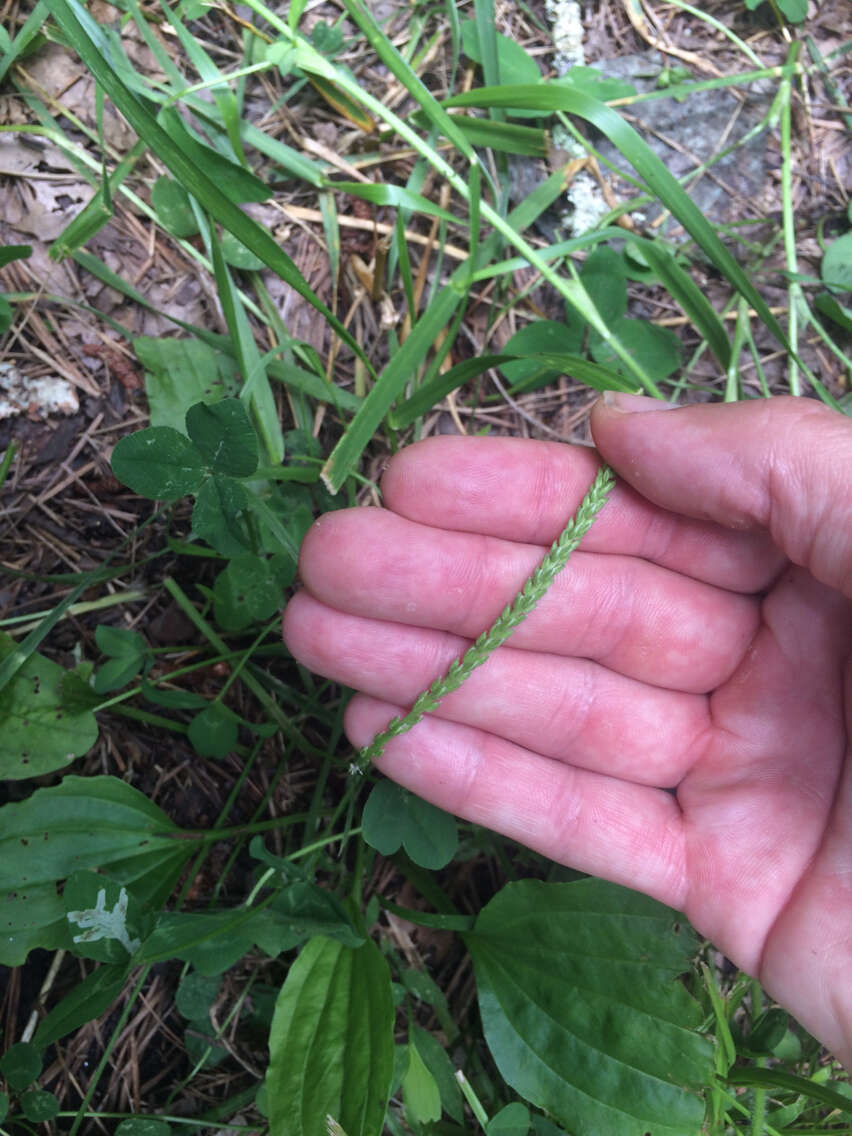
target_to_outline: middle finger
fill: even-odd
[[[593,659],[611,669],[650,684],[696,693],[709,692],[728,678],[741,659],[759,624],[757,599],[727,591],[633,557],[577,551],[530,616],[512,633],[512,648]],[[475,534],[451,532],[412,522],[387,510],[361,508],[330,513],[316,522],[303,542],[299,568],[306,588],[316,598],[338,610],[366,617],[446,631],[471,639],[490,626],[545,555],[545,549]]]

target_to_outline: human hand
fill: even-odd
[[[635,413],[647,400],[627,401],[632,413],[598,402],[591,418],[597,449],[623,479],[574,558],[512,640],[411,732],[388,743],[379,767],[393,779],[452,813],[500,831],[562,863],[645,892],[686,914],[696,928],[763,985],[850,1068],[852,1059],[852,772],[852,665],[852,422],[813,402],[791,399],[689,407],[670,413]],[[284,640],[306,667],[363,691],[349,703],[345,727],[353,745],[362,746],[447,666],[511,599],[575,509],[593,477],[598,457],[584,448],[512,439],[435,438],[396,455],[382,482],[386,509],[347,510],[321,517],[305,539],[300,563],[304,586],[285,611]]]

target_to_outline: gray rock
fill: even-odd
[[[682,101],[671,98],[661,98],[623,108],[647,143],[675,177],[680,178],[696,170],[701,164],[745,137],[766,116],[772,93],[753,83],[751,90],[720,88],[696,92]],[[765,187],[767,130],[762,130],[686,186],[693,201],[710,220],[717,224],[726,224],[760,214],[754,203],[762,197]],[[658,76],[668,63],[656,50],[592,64],[606,75],[626,79],[641,93],[658,90]],[[616,167],[630,173],[632,169],[608,139],[597,139],[597,149]],[[669,222],[663,231],[669,236],[677,236],[677,224]],[[660,210],[648,209],[646,215],[651,221]]]

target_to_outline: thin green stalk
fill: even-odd
[[[788,378],[790,394],[797,396],[801,394],[799,368],[796,359],[798,348],[798,327],[799,305],[802,295],[801,285],[796,278],[798,271],[795,237],[795,223],[792,194],[792,142],[791,105],[792,83],[788,76],[782,82],[779,89],[780,107],[780,139],[782,162],[781,180],[782,202],[782,221],[786,268],[790,278],[788,286],[788,327],[787,332],[790,351]],[[797,41],[792,45],[788,62],[794,63],[801,46]]]
[[[727,370],[724,401],[729,402],[737,401],[741,398],[742,392],[739,370],[739,360],[741,352],[749,331],[749,323],[748,304],[744,297],[739,297],[737,319],[732,343],[730,360]]]
[[[735,44],[757,67],[762,67],[763,63],[746,42],[738,36],[722,21],[716,19],[706,11],[696,8],[682,0],[668,0],[672,5],[709,24]]]
[[[464,1074],[461,1070],[455,1070],[455,1077],[464,1096],[476,1119],[485,1132],[488,1124],[488,1116],[478,1097]]]
[[[168,576],[162,584],[184,613],[215,649],[222,654],[228,654],[228,649],[224,641],[198,611],[177,583]],[[270,717],[288,737],[297,736],[307,752],[323,756],[306,742],[294,729],[291,723],[262,685],[251,673],[247,672],[241,676],[241,681],[255,696],[267,712]]]
[[[615,483],[615,477],[609,466],[601,465],[577,512],[515,598],[503,611],[492,626],[482,633],[461,658],[454,661],[445,675],[438,678],[418,696],[408,713],[401,717],[396,717],[364,748],[349,768],[352,773],[363,774],[373,760],[378,758],[389,740],[410,730],[428,713],[434,711],[444,697],[458,689],[474,670],[485,663],[491,654],[506,642],[516,627],[530,614],[575,550],[606,502]]]
[[[8,446],[0,463],[0,487],[1,489],[7,477],[13,461],[19,450],[19,446],[17,440],[12,440]]]
[[[131,1010],[148,977],[152,964],[143,967],[138,979],[133,988],[105,1047],[102,1056],[89,1081],[85,1093],[67,1136],[75,1136],[78,1131],[83,1120],[88,1114],[88,1106],[95,1092],[125,1025]]]

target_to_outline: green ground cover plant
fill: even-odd
[[[768,0],[774,56],[766,61],[725,20],[677,1],[671,7],[727,41],[735,67],[708,79],[682,67],[649,95],[590,66],[545,78],[536,55],[499,31],[493,2],[413,4],[402,31],[357,0],[317,12],[303,0],[281,10],[253,0],[239,13],[205,0],[121,0],[105,12],[72,0],[40,0],[0,34],[0,77],[30,116],[0,125],[0,135],[49,142],[90,189],[88,201],[50,244],[50,263],[68,263],[175,334],[142,335],[82,300],[3,290],[0,335],[20,335],[31,306],[43,299],[93,315],[145,376],[141,410],[114,435],[109,468],[133,520],[96,567],[51,575],[50,605],[3,620],[0,642],[0,965],[24,971],[51,957],[36,1011],[0,1057],[2,1131],[166,1136],[183,1130],[269,1132],[273,1136],[598,1136],[849,1132],[852,1094],[839,1066],[746,975],[728,968],[675,911],[621,887],[565,870],[438,809],[368,770],[389,737],[410,727],[502,643],[543,594],[604,505],[613,479],[606,467],[526,588],[458,663],[359,755],[341,737],[346,694],[297,667],[280,642],[280,610],[296,578],[300,543],[317,514],[373,498],[378,461],[424,433],[437,412],[489,413],[553,391],[569,375],[575,397],[606,390],[733,401],[786,391],[848,410],[852,214],[823,218],[818,274],[800,271],[794,196],[794,106],[819,81],[844,122],[845,102],[831,75],[850,43],[822,56],[796,0]],[[778,140],[779,210],[769,234],[711,222],[628,117],[634,103],[759,84],[773,92],[756,131]],[[150,299],[136,278],[99,254],[98,240],[127,210],[207,281],[218,332]],[[104,1108],[121,1038],[162,975],[167,975],[169,1028],[183,1048],[155,1102]],[[603,138],[630,164],[620,199],[587,231],[544,239],[538,226],[564,194],[571,161],[596,162]],[[59,45],[94,88],[91,123],[24,83],[26,62]],[[283,183],[291,206],[310,210],[331,285],[323,291],[263,212]],[[165,790],[132,764],[85,764],[119,724],[157,737]],[[221,792],[203,819],[180,823],[168,790],[170,746]],[[350,141],[344,153],[267,127],[302,107],[320,108]],[[284,285],[321,329],[325,351],[290,330],[278,299]],[[99,1022],[88,1066],[62,1085],[50,1070]],[[376,224],[369,265],[345,250],[351,216]],[[514,192],[509,157],[551,162],[532,190]],[[420,933],[453,960],[468,996],[411,944]],[[678,239],[625,220],[652,202],[678,227]],[[69,621],[88,630],[61,666],[51,643]],[[553,158],[554,127],[573,132],[583,159]],[[155,603],[179,630],[155,639],[143,615]],[[117,111],[134,137],[120,149],[106,126]],[[10,441],[0,468],[4,490],[22,458]],[[0,247],[0,269],[31,256],[30,245]],[[681,334],[650,316],[651,299],[673,312]],[[442,52],[442,89],[423,62]],[[484,310],[488,336],[467,341]],[[193,1109],[190,1089],[203,1082],[207,1096]],[[459,879],[485,879],[465,893]]]

